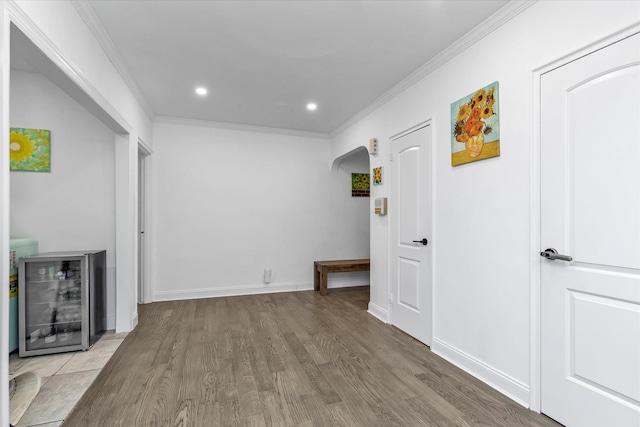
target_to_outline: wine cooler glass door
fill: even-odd
[[[83,263],[81,259],[70,259],[68,260],[42,260],[26,263],[25,280],[26,285],[25,306],[25,351],[30,351],[83,345],[83,300],[86,298],[82,284]]]

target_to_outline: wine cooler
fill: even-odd
[[[106,251],[79,251],[77,252],[52,252],[21,258],[18,295],[19,301],[19,353],[20,357],[89,349],[106,329]]]

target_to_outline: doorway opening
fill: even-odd
[[[138,150],[138,260],[137,293],[137,300],[138,304],[144,304],[152,301],[151,294],[149,287],[149,256],[148,209],[149,193],[148,189],[150,184],[148,163],[151,152],[143,142],[139,139]]]
[[[352,192],[352,185],[353,174],[370,174],[369,154],[365,147],[360,147],[334,160],[332,167],[331,184],[330,210],[332,217],[331,223],[333,237],[340,240],[340,250],[334,253],[323,255],[328,259],[362,259],[370,257],[370,208],[371,204],[369,194]],[[327,287],[332,288],[369,285],[369,271],[362,272],[349,272],[329,275]],[[370,179],[367,180],[370,187]]]

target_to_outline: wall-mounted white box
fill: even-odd
[[[378,154],[378,139],[376,138],[371,138],[369,142],[369,151],[371,155],[375,155]]]
[[[374,213],[380,215],[386,215],[387,213],[387,198],[385,197],[383,198],[376,198],[374,202]]]

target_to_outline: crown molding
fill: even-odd
[[[114,44],[108,33],[96,15],[88,0],[69,0],[74,7],[85,24],[98,42],[101,47],[108,58],[122,78],[150,120],[153,121],[156,115],[143,93]]]
[[[279,128],[265,127],[251,125],[201,120],[177,118],[164,116],[156,116],[154,123],[196,127],[204,127],[220,129],[243,131],[270,134],[274,134],[309,138],[324,139],[330,140],[331,136],[327,133],[323,133],[303,131]]]
[[[537,2],[539,0],[511,0],[511,1],[438,54],[432,59],[395,85],[351,118],[329,133],[333,138],[347,129],[421,80],[494,31]]]

